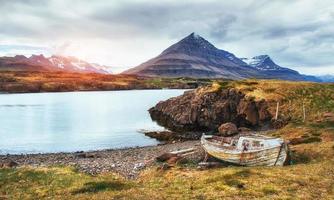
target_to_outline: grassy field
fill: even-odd
[[[213,90],[221,89],[225,87],[234,87],[243,91],[252,98],[271,100],[270,108],[275,111],[277,101],[280,101],[280,117],[290,116],[289,124],[281,129],[271,132],[273,136],[280,137],[290,140],[291,158],[290,165],[282,167],[239,167],[235,166],[205,170],[198,170],[192,165],[181,165],[168,170],[159,170],[155,167],[146,169],[137,180],[127,180],[115,174],[103,174],[92,176],[78,172],[73,168],[62,166],[47,168],[34,168],[28,167],[13,169],[0,169],[0,199],[198,199],[202,200],[207,199],[334,199],[334,119],[324,118],[323,114],[327,112],[334,112],[334,84],[323,84],[277,81],[266,81],[248,80],[233,82],[218,82],[214,85]],[[307,110],[307,118],[303,122],[300,107],[303,101]]]
[[[186,89],[191,88],[195,88],[202,85],[210,85],[213,80],[205,79],[179,78],[157,78],[143,77],[132,75],[117,75],[95,74],[72,73],[58,72],[41,72],[7,71],[0,71],[0,92],[16,93],[29,92],[55,92],[78,91],[93,91],[116,90],[139,89],[150,89],[173,88]]]

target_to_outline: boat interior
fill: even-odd
[[[239,134],[234,136],[226,137],[211,135],[205,135],[204,138],[207,141],[212,145],[218,146],[218,147],[226,149],[235,150],[245,151],[250,150],[260,150],[266,148],[274,147],[279,146],[283,143],[283,140],[278,138],[274,138],[262,135],[253,134],[249,133],[250,134]]]

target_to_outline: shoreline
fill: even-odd
[[[170,144],[165,144],[141,147],[131,147],[119,149],[111,149],[87,151],[69,152],[49,153],[27,154],[12,154],[0,155],[0,165],[10,162],[16,163],[16,167],[22,167],[26,166],[33,167],[40,167],[57,166],[61,165],[74,167],[80,171],[93,175],[109,172],[113,172],[131,179],[137,177],[142,169],[152,166],[156,164],[155,158],[163,153],[188,148],[195,148],[197,153],[196,153],[195,157],[201,157],[197,155],[203,154],[199,139],[190,141],[178,142]]]
[[[49,94],[59,93],[63,93],[80,92],[105,92],[122,91],[134,91],[151,90],[192,90],[197,88],[185,88],[179,87],[181,88],[136,88],[120,89],[102,90],[80,90],[62,91],[49,91],[31,92],[6,92],[0,91],[0,95],[15,94],[46,94],[51,93]]]

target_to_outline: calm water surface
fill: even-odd
[[[130,90],[130,91],[86,92],[50,93],[18,94],[0,94],[0,154],[12,153],[16,154],[21,153],[62,152],[104,149],[152,145],[157,144],[156,140],[149,138],[138,132],[139,129],[159,130],[164,129],[152,121],[147,110],[160,101],[182,94],[186,90]]]

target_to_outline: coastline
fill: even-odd
[[[0,71],[0,93],[8,94],[9,93],[33,93],[56,92],[93,91],[110,91],[131,90],[138,89],[136,90],[151,89],[194,89],[200,86],[207,85],[211,85],[214,80],[195,78],[180,78],[158,77],[149,77],[133,75],[117,74],[92,74],[61,72],[50,72],[52,73],[33,71]]]
[[[28,166],[31,167],[41,167],[62,165],[74,167],[80,171],[93,175],[109,172],[114,172],[131,179],[136,178],[140,173],[140,171],[148,167],[155,165],[155,158],[163,153],[188,148],[196,148],[196,155],[193,156],[199,158],[203,153],[199,140],[191,140],[193,141],[178,142],[170,144],[165,144],[153,146],[138,147],[134,147],[118,149],[111,149],[91,151],[68,152],[52,153],[26,154],[14,154],[0,155],[0,165],[11,161],[16,163],[18,167]]]

